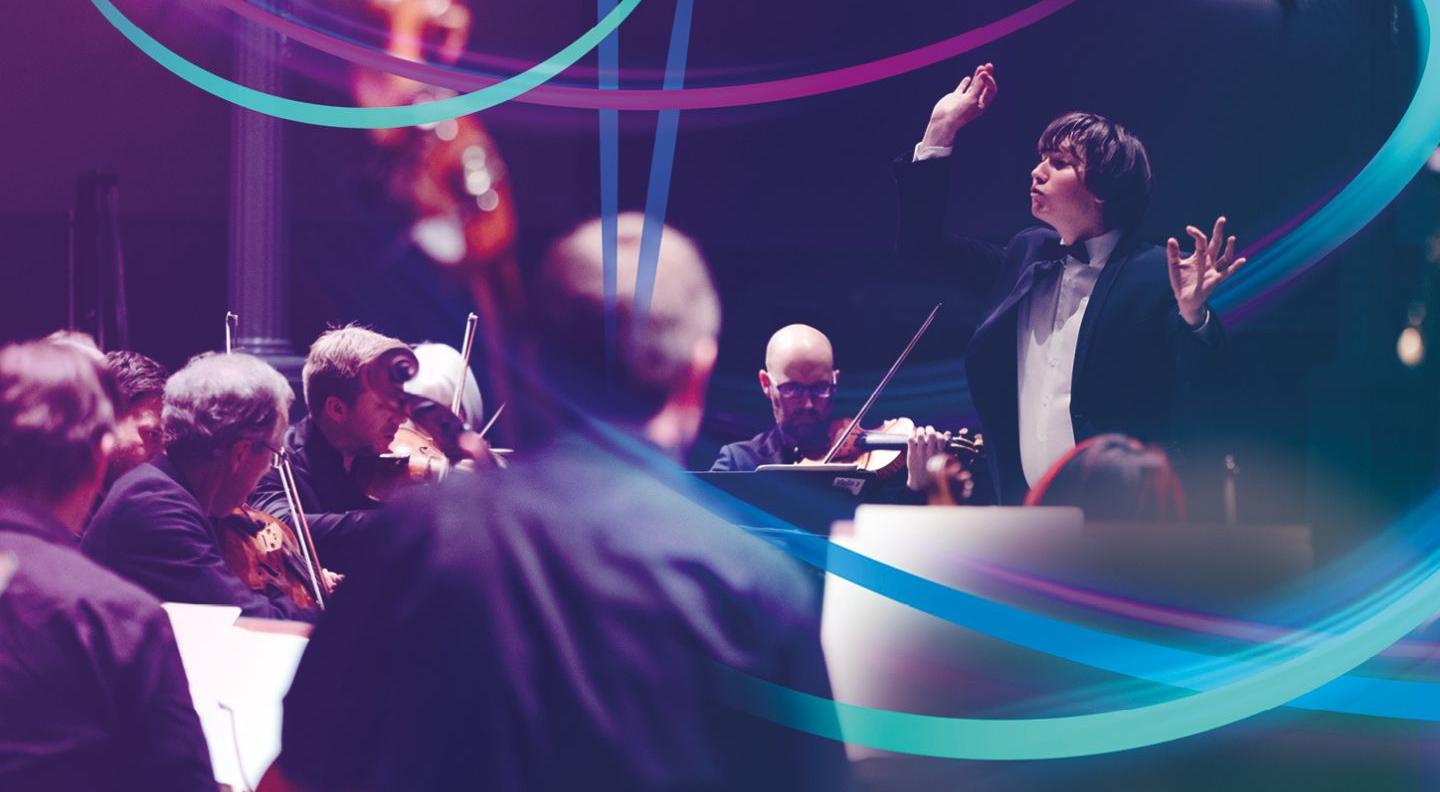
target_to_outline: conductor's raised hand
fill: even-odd
[[[1198,327],[1205,321],[1207,314],[1206,304],[1216,287],[1246,262],[1246,257],[1235,259],[1235,236],[1224,236],[1226,220],[1223,216],[1217,219],[1211,235],[1207,236],[1193,225],[1185,229],[1195,242],[1195,249],[1190,256],[1182,258],[1178,241],[1172,237],[1167,241],[1167,256],[1171,286],[1182,318],[1193,327]]]
[[[957,131],[983,114],[993,101],[998,91],[993,64],[985,63],[978,67],[973,74],[962,79],[955,89],[941,97],[935,105],[922,141],[926,146],[952,147]]]

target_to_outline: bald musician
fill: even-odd
[[[776,425],[749,440],[725,445],[710,471],[752,471],[765,464],[792,464],[804,459],[820,459],[827,453],[831,444],[832,408],[839,372],[834,366],[834,353],[830,340],[819,329],[803,324],[790,324],[772,334],[766,348],[765,366],[757,373],[761,391],[770,402]],[[923,492],[930,483],[927,461],[932,457],[943,453],[950,435],[926,426],[915,428],[907,446],[907,488],[914,492]]]

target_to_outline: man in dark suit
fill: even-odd
[[[950,176],[949,160],[958,131],[985,112],[998,92],[992,64],[984,64],[936,103],[922,141],[896,167],[901,203],[901,258],[947,275],[981,310],[965,353],[967,376],[987,441],[1000,503],[1016,503],[1075,442],[1105,432],[1121,432],[1153,443],[1169,440],[1173,406],[1178,392],[1213,365],[1223,332],[1206,301],[1217,285],[1246,261],[1234,257],[1235,238],[1224,236],[1225,218],[1218,219],[1210,235],[1188,226],[1196,248],[1185,258],[1173,237],[1164,249],[1143,243],[1135,233],[1150,190],[1150,167],[1143,143],[1121,125],[1091,113],[1069,113],[1054,120],[1039,138],[1039,163],[1031,172],[1031,211],[1047,228],[1028,228],[1002,246],[947,235],[942,227]]]
[[[168,618],[156,598],[85,558],[76,549],[76,539],[103,481],[116,423],[111,401],[119,396],[98,352],[80,345],[45,341],[0,347],[0,561],[11,556],[15,574],[0,596],[0,788],[12,792],[49,792],[53,790],[155,790],[159,792],[215,792],[209,755]]]
[[[261,790],[411,789],[840,790],[849,786],[843,747],[737,711],[713,675],[718,663],[823,697],[830,691],[819,640],[816,589],[796,564],[765,543],[703,511],[676,460],[699,430],[706,386],[715,358],[720,307],[704,262],[694,244],[673,229],[663,230],[652,297],[642,313],[634,299],[643,215],[617,218],[618,270],[613,354],[607,366],[601,221],[590,222],[556,244],[538,269],[531,337],[539,354],[536,380],[548,386],[520,405],[554,401],[567,417],[547,422],[548,438],[530,445],[509,471],[450,477],[437,489],[381,512],[383,551],[370,555],[329,606],[303,658],[285,702],[283,749]]]
[[[273,585],[260,592],[249,588],[226,562],[216,519],[234,512],[271,466],[288,425],[287,415],[293,394],[284,377],[257,357],[239,354],[199,356],[166,382],[162,420],[167,440],[165,454],[120,476],[97,509],[81,546],[86,555],[166,601],[239,606],[247,616],[294,619],[311,619],[313,612]]]
[[[359,326],[345,326],[325,331],[312,345],[302,372],[302,383],[309,414],[285,434],[284,447],[289,455],[301,506],[326,567],[347,573],[372,546],[375,511],[378,506],[351,471],[357,459],[386,453],[404,419],[395,403],[367,386],[362,375],[367,366],[388,351],[407,347],[403,342]],[[293,521],[278,471],[270,471],[260,481],[249,498],[249,504],[289,524]]]

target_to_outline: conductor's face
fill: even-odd
[[[767,394],[770,398],[776,423],[787,436],[794,440],[804,442],[823,442],[830,421],[837,374],[829,360],[797,359],[786,363],[780,371],[765,370],[762,384],[768,380]]]
[[[1032,179],[1030,193],[1032,213],[1034,217],[1056,229],[1067,242],[1103,233],[1103,203],[1085,185],[1083,178],[1083,165],[1073,153],[1065,151],[1051,151],[1045,153],[1031,173]]]

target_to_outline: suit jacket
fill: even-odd
[[[795,455],[788,450],[778,427],[773,426],[768,430],[748,440],[728,444],[721,448],[717,458],[709,469],[713,472],[728,471],[753,471],[761,465],[796,462]]]
[[[372,544],[372,524],[379,504],[369,498],[345,470],[340,452],[331,445],[308,416],[287,430],[284,444],[289,453],[301,505],[312,533],[321,562],[327,569],[340,572],[352,571],[358,559],[368,552]],[[250,505],[293,526],[292,516],[277,472],[272,470],[263,477],[248,499]]]
[[[239,606],[246,616],[310,620],[314,613],[298,606],[279,590],[266,595],[252,590],[225,564],[214,525],[185,485],[181,472],[163,455],[154,463],[140,465],[119,478],[98,508],[82,540],[82,550],[91,559],[139,585],[163,601]]]
[[[153,790],[157,792],[213,792],[216,788],[207,749],[168,618],[155,597],[81,556],[68,532],[32,503],[0,498],[0,553],[13,553],[19,561],[15,576],[0,598],[0,789],[16,792]]]
[[[1196,332],[1180,317],[1169,281],[1165,251],[1138,238],[1133,231],[1124,234],[1100,274],[1081,323],[1072,373],[1071,419],[1077,442],[1102,433],[1117,432],[1162,445],[1172,440],[1172,416],[1177,397],[1191,383],[1210,374],[1224,333],[1214,312],[1202,330]],[[985,437],[1000,503],[1020,503],[1028,488],[1022,469],[1019,451],[1017,341],[1018,307],[1042,276],[1038,268],[1059,236],[1051,228],[1026,228],[1003,246],[948,234],[942,226],[950,182],[949,157],[910,163],[908,155],[894,165],[900,190],[900,257],[911,270],[944,280],[976,307],[975,330],[964,342],[967,377]]]
[[[507,471],[455,477],[382,511],[384,546],[340,589],[311,641],[285,700],[283,749],[277,763],[291,780],[314,788],[544,790],[591,788],[635,790],[844,790],[850,774],[841,743],[771,724],[736,709],[712,674],[715,662],[822,697],[831,692],[819,639],[819,600],[811,577],[774,548],[695,505],[694,483],[645,441],[617,434],[602,442],[568,434],[518,460]],[[388,695],[357,695],[381,687]]]

